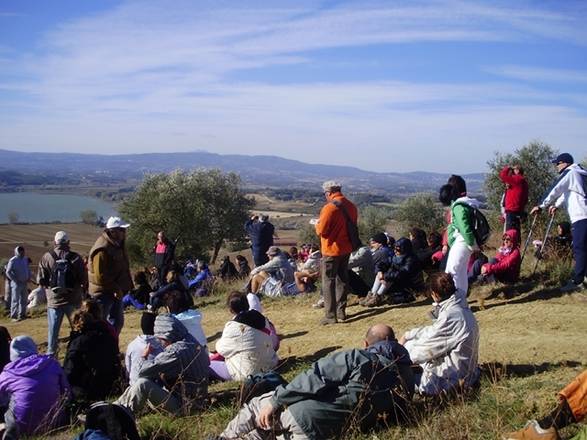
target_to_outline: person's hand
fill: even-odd
[[[446,255],[448,253],[449,249],[448,245],[443,245],[442,247],[442,251],[443,255]]]
[[[542,209],[538,206],[534,206],[530,212],[530,215],[534,215],[538,214],[541,210]]]
[[[554,216],[558,208],[554,205],[549,208],[549,212],[550,216]]]
[[[486,274],[488,270],[486,265],[483,265],[481,268],[481,274],[485,275]]]
[[[407,341],[405,334],[403,335],[399,338],[398,343],[401,345],[405,345],[405,344]]]
[[[143,352],[142,357],[145,359],[152,353],[153,349],[154,348],[150,345],[152,344],[147,344]]]
[[[265,430],[271,429],[271,420],[276,408],[268,401],[261,409],[257,418],[257,422],[258,426]]]

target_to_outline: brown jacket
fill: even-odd
[[[72,267],[75,281],[75,286],[71,289],[61,289],[57,287],[53,288],[50,287],[51,275],[53,272],[56,261],[50,252],[45,253],[39,262],[37,278],[37,282],[46,289],[47,299],[47,307],[54,308],[61,306],[70,304],[76,306],[81,304],[83,290],[87,284],[87,273],[82,259],[80,255],[71,251],[68,245],[59,245],[54,248],[55,253],[60,259],[69,253],[69,258],[72,263]]]
[[[88,263],[89,294],[93,297],[98,297],[102,295],[108,295],[120,297],[130,291],[133,287],[128,258],[124,246],[114,242],[104,231],[103,234],[98,238],[90,251]]]

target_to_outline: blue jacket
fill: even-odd
[[[18,254],[17,247],[14,251],[15,255],[9,260],[7,267],[6,272],[7,277],[13,282],[18,284],[22,284],[27,282],[31,277],[31,272],[29,267],[28,258],[25,256],[21,258]]]
[[[250,220],[245,223],[245,230],[251,241],[253,250],[259,250],[262,252],[266,252],[269,247],[273,245],[274,226],[270,223],[266,221],[263,222]]]

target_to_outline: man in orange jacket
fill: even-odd
[[[347,271],[349,256],[352,251],[352,245],[347,231],[345,211],[352,222],[356,224],[358,215],[356,206],[341,194],[341,183],[333,181],[327,181],[322,185],[325,197],[327,202],[321,210],[319,219],[315,226],[316,232],[321,241],[322,265],[321,269],[322,277],[322,290],[324,298],[325,317],[320,322],[324,325],[333,324],[346,319],[346,302],[348,275]]]

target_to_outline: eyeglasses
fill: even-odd
[[[503,238],[504,243],[506,241],[507,241],[511,242],[512,240],[511,238],[507,237]]]

